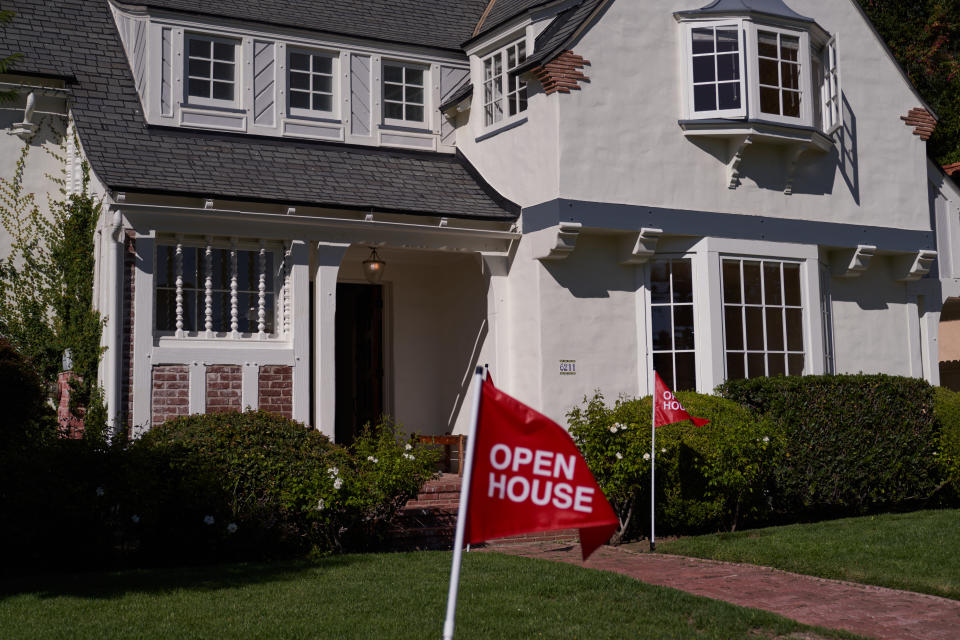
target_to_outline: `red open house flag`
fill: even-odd
[[[690,419],[698,427],[708,424],[709,420],[691,416],[677,400],[672,392],[661,379],[655,371],[654,421],[653,427],[679,422]]]
[[[525,533],[571,528],[579,528],[583,559],[609,540],[618,527],[618,520],[570,435],[556,423],[494,387],[489,378],[483,381],[469,498],[466,539],[469,544]]]

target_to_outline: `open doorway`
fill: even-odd
[[[338,443],[350,444],[366,422],[377,422],[384,409],[383,289],[380,285],[337,283],[336,334],[336,381],[335,438]]]

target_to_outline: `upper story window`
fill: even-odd
[[[288,87],[289,110],[291,115],[312,116],[329,116],[333,115],[335,101],[334,80],[335,59],[331,54],[290,49],[288,53]]]
[[[424,125],[426,121],[426,88],[427,68],[421,65],[393,62],[383,62],[383,114],[385,123],[404,126],[415,125]]]
[[[190,103],[203,105],[234,106],[238,97],[237,82],[237,53],[239,42],[235,40],[209,36],[191,34],[186,37],[187,59],[186,71],[187,99]]]
[[[490,126],[527,110],[527,85],[514,70],[526,60],[526,44],[523,39],[489,55],[483,59],[483,90],[484,126]]]
[[[686,42],[685,117],[689,121],[719,118],[737,118],[819,129],[829,134],[838,128],[842,119],[842,102],[836,41],[812,20],[795,14],[783,4],[783,16],[771,17],[768,25],[766,15],[718,16],[705,10],[678,13]]]

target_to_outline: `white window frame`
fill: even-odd
[[[811,69],[812,61],[808,32],[799,30],[778,27],[750,22],[747,28],[748,52],[750,65],[747,79],[750,110],[750,117],[754,119],[801,126],[813,126]],[[800,68],[800,78],[799,82],[801,103],[800,116],[796,117],[765,113],[760,111],[758,31],[765,31],[800,38],[798,57]]]
[[[242,39],[226,37],[200,32],[185,32],[183,39],[183,101],[186,106],[206,106],[236,109],[240,103],[243,86],[241,79],[243,75],[242,59],[243,55]],[[193,40],[211,41],[210,76],[206,79],[210,84],[212,97],[190,96],[190,45]],[[215,43],[225,44],[234,47],[234,59],[232,63],[234,67],[234,78],[231,82],[234,88],[233,98],[229,100],[212,98],[213,73],[215,61],[214,54]]]
[[[516,121],[524,117],[528,107],[527,82],[523,80],[513,70],[525,61],[530,52],[526,36],[514,39],[486,55],[480,57],[480,95],[482,126],[484,130],[494,129]],[[513,114],[509,113],[511,96],[518,96],[518,110]],[[516,64],[512,67],[508,66],[510,49],[515,50]],[[488,63],[495,68],[499,62],[499,72],[492,73],[488,79],[487,68]],[[487,121],[487,107],[493,107],[491,121]],[[519,97],[523,95],[524,108],[519,109]],[[491,100],[486,99],[488,86],[491,90]],[[511,75],[516,81],[516,90],[512,88]],[[521,45],[524,51],[522,60],[519,51]],[[496,118],[496,108],[499,108],[500,118]]]
[[[694,255],[676,254],[657,254],[648,264],[647,274],[645,286],[647,290],[646,303],[647,316],[646,331],[646,342],[652,367],[655,355],[667,353],[671,354],[673,361],[673,378],[665,381],[671,389],[676,390],[676,353],[692,353],[694,357],[694,375],[695,385],[693,390],[699,390],[701,383],[698,331],[699,327],[698,312],[697,273],[696,275],[697,261]],[[671,328],[674,328],[675,312],[675,306],[689,306],[691,310],[694,336],[694,349],[677,349],[675,333],[671,337],[671,347],[669,351],[660,350],[654,351],[653,328],[653,311],[655,307],[671,309]],[[691,276],[691,301],[687,303],[677,303],[673,301],[673,278],[671,266],[670,284],[670,302],[658,303],[653,302],[653,267],[655,263],[670,263],[684,261],[689,264]]]
[[[744,20],[733,20],[707,21],[693,21],[684,23],[685,33],[684,67],[685,71],[684,84],[688,119],[732,118],[744,118],[747,114],[749,95],[746,84],[748,79],[746,73],[745,59],[749,53],[745,45],[747,40],[744,36]],[[739,59],[739,80],[741,100],[740,107],[735,109],[719,109],[707,111],[696,111],[694,98],[693,43],[693,29],[714,28],[735,28],[738,35]]]
[[[822,129],[828,135],[832,135],[843,127],[842,81],[839,62],[838,35],[834,34],[824,46],[821,55],[822,74],[820,91],[822,115]]]
[[[333,119],[338,118],[339,94],[339,53],[291,45],[286,45],[285,61],[287,113],[291,117]],[[314,94],[326,94],[326,92],[313,91],[312,80],[315,75],[323,76],[328,74],[315,72],[312,68],[314,56],[326,58],[331,61],[330,84],[331,109],[327,110],[317,110],[312,108],[312,99]],[[306,71],[292,69],[290,62],[292,55],[306,55],[311,57],[311,71]],[[306,73],[310,79],[310,90],[294,89],[291,82],[291,73]],[[293,92],[306,93],[310,98],[311,108],[294,107],[291,100]]]
[[[807,327],[811,304],[808,288],[805,284],[805,265],[803,260],[764,256],[720,255],[720,297],[722,334],[721,356],[724,370],[724,379],[729,380],[730,376],[728,361],[728,353],[743,354],[744,379],[750,377],[748,357],[751,354],[761,354],[764,359],[764,377],[770,376],[769,358],[771,354],[784,354],[784,375],[790,375],[789,355],[802,355],[804,360],[800,376],[811,370],[811,358],[815,357],[811,348]],[[743,274],[743,262],[760,262],[761,289],[761,304],[746,302]],[[763,346],[762,350],[750,349],[746,332],[747,324],[745,311],[748,307],[761,309],[761,321],[763,329]],[[739,280],[740,286],[740,303],[729,303],[725,300],[724,265],[726,261],[738,261],[740,268]],[[780,304],[767,303],[764,267],[766,263],[774,263],[780,265]],[[783,350],[771,350],[767,332],[767,309],[778,309],[782,310],[781,325],[783,344]],[[727,320],[727,307],[737,307],[741,309],[740,320],[742,345],[740,349],[728,349]],[[783,265],[796,265],[798,272],[798,291],[800,295],[800,307],[787,304],[783,275]],[[800,325],[802,345],[799,351],[790,349],[787,330],[787,309],[800,310]]]
[[[432,80],[430,74],[431,68],[429,64],[392,59],[383,59],[381,65],[381,103],[383,116],[382,120],[385,125],[400,127],[428,128],[431,111]],[[414,69],[422,71],[423,76],[423,120],[406,120],[406,105],[411,104],[417,106],[422,106],[417,103],[407,103],[406,98],[406,75],[407,69]],[[386,102],[398,103],[394,100],[386,100],[386,84],[398,85],[396,82],[388,82],[386,78],[386,70],[387,66],[400,67],[403,71],[403,82],[399,86],[403,87],[403,99],[401,103],[404,116],[404,119],[390,118],[386,116]]]
[[[152,312],[151,324],[155,338],[211,339],[215,340],[234,339],[281,339],[288,322],[281,316],[284,306],[286,278],[290,265],[283,248],[272,243],[261,244],[254,241],[232,242],[228,239],[214,238],[208,242],[195,238],[164,237],[157,237],[154,247],[154,272],[152,280]],[[197,291],[205,294],[224,293],[230,297],[231,312],[234,306],[234,296],[239,297],[239,275],[235,264],[230,265],[231,277],[225,287],[206,289],[206,282],[200,281],[201,261],[205,259],[206,248],[225,251],[233,264],[232,251],[244,251],[256,255],[261,251],[272,256],[272,287],[266,284],[262,295],[265,314],[270,312],[265,300],[272,294],[273,328],[269,331],[260,332],[256,329],[244,332],[232,330],[233,316],[226,319],[228,325],[226,329],[207,331],[205,326],[206,310],[197,305],[197,327],[193,330],[161,330],[157,328],[158,306],[158,291],[162,289],[177,292],[183,290],[179,280],[178,266],[175,266],[173,287],[169,285],[160,286],[159,269],[159,254],[162,247],[173,247],[175,251],[178,246],[197,250],[197,265],[198,283],[189,291]],[[175,310],[175,325],[185,310],[186,305],[178,304],[181,308],[179,312]],[[260,293],[252,288],[242,293]],[[237,302],[237,317],[239,326],[240,309]],[[205,303],[204,297],[198,297],[198,301]],[[265,272],[260,272],[260,276],[266,276]],[[258,294],[258,308],[261,302]]]

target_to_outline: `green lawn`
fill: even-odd
[[[881,515],[729,533],[715,534],[661,542],[657,550],[668,553],[769,566],[798,573],[902,589],[960,599],[960,509]]]
[[[294,638],[421,639],[440,640],[444,614],[450,554],[439,552],[344,556],[324,560],[110,573],[58,575],[0,580],[0,634],[5,640],[21,638],[165,638]],[[622,576],[555,563],[483,553],[465,555],[456,638],[524,639],[535,638],[579,639],[630,638],[687,639],[775,638],[808,628],[777,616],[639,583]],[[820,630],[818,638],[854,638],[848,634]]]

